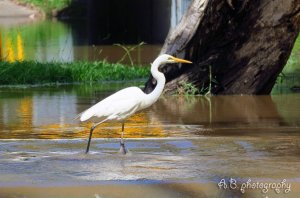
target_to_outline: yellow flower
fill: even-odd
[[[6,42],[6,47],[7,53],[6,60],[9,62],[13,62],[15,61],[14,52],[11,39],[10,37],[7,37]]]
[[[2,51],[2,35],[0,31],[0,62],[3,58]]]
[[[17,39],[17,61],[24,61],[24,48],[22,38],[20,34],[18,32]]]

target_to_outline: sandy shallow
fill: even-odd
[[[8,0],[0,0],[0,27],[9,27],[22,24],[36,22],[41,16],[37,10],[32,9],[25,6],[19,5],[14,1]]]
[[[246,189],[243,194],[238,186],[236,189],[220,189],[216,184],[208,183],[205,184],[201,183],[176,183],[136,184],[131,184],[125,183],[121,184],[117,182],[116,184],[109,183],[105,184],[93,185],[63,186],[38,186],[16,187],[10,187],[0,188],[0,197],[10,197],[21,198],[25,197],[32,198],[37,198],[41,197],[46,198],[54,197],[59,198],[59,197],[70,198],[84,197],[99,198],[109,197],[113,198],[130,197],[164,197],[168,198],[185,197],[299,197],[300,189],[300,183],[291,183],[292,188],[290,192],[286,193],[281,188],[279,193],[276,193],[275,190],[270,189],[267,193],[263,193],[261,189]]]
[[[40,197],[166,197],[300,197],[299,158],[296,153],[297,149],[292,146],[285,148],[290,151],[288,156],[282,155],[283,146],[277,151],[276,145],[284,145],[292,140],[277,138],[267,141],[260,137],[233,137],[193,138],[138,139],[127,139],[127,145],[130,150],[129,154],[125,156],[118,154],[118,139],[94,139],[89,155],[84,154],[85,140],[0,140],[2,150],[0,154],[0,197],[34,198]],[[260,184],[269,186],[265,188],[259,187]],[[285,164],[289,160],[289,167]]]

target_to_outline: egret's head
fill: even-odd
[[[190,61],[178,58],[172,56],[167,54],[163,54],[158,57],[161,63],[161,64],[172,63],[186,63],[191,64],[192,62]]]

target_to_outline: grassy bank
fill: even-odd
[[[46,14],[46,16],[50,16],[54,14],[51,12],[61,10],[65,8],[70,5],[72,0],[17,0],[18,2],[33,6],[38,8]]]
[[[42,63],[31,61],[27,61],[23,62],[16,62],[12,63],[4,62],[0,62],[0,85],[30,84],[57,83],[89,82],[93,82],[109,80],[131,80],[141,78],[146,78],[149,74],[149,68],[141,67],[135,67],[127,66],[120,64],[112,64],[105,62],[96,62],[92,63],[88,62],[60,63]]]

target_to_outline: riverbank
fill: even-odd
[[[71,0],[54,0],[50,1],[32,0],[11,0],[15,3],[21,6],[34,10],[38,10],[40,14],[42,14],[45,18],[45,16],[47,17],[52,16],[60,10],[64,9],[65,8],[69,5],[71,4]]]
[[[146,184],[113,184],[110,182],[109,184],[86,186],[87,185],[79,186],[71,186],[49,187],[9,187],[0,189],[0,195],[3,197],[26,197],[37,198],[42,197],[46,198],[55,197],[62,197],[66,198],[70,197],[74,198],[81,197],[99,198],[104,197],[110,197],[114,198],[119,197],[161,197],[171,198],[190,197],[238,197],[247,196],[260,197],[264,195],[272,197],[298,197],[300,190],[300,186],[299,182],[291,183],[293,190],[287,193],[283,191],[286,189],[279,188],[279,194],[275,190],[270,188],[265,194],[262,187],[252,188],[252,186],[243,188],[241,186],[236,186],[232,185],[231,187],[226,189],[218,188],[217,184],[213,183],[168,183]],[[244,190],[242,194],[241,188]]]
[[[38,10],[44,17],[53,18],[51,17],[64,18],[82,17],[86,14],[84,14],[85,10],[79,2],[70,0],[54,0],[50,1],[32,0],[12,0],[14,1],[21,5]]]
[[[33,22],[37,20],[42,17],[42,15],[40,11],[32,7],[21,5],[16,2],[17,1],[5,0],[1,0],[0,3],[0,27],[10,27],[16,25]]]
[[[148,67],[128,66],[119,63],[113,64],[105,61],[91,62],[83,62],[61,63],[54,62],[50,63],[42,63],[33,61],[15,62],[11,63],[5,62],[0,62],[0,85],[34,84],[53,83],[63,83],[86,82],[93,82],[109,80],[130,80],[144,78],[148,76],[150,71]]]

